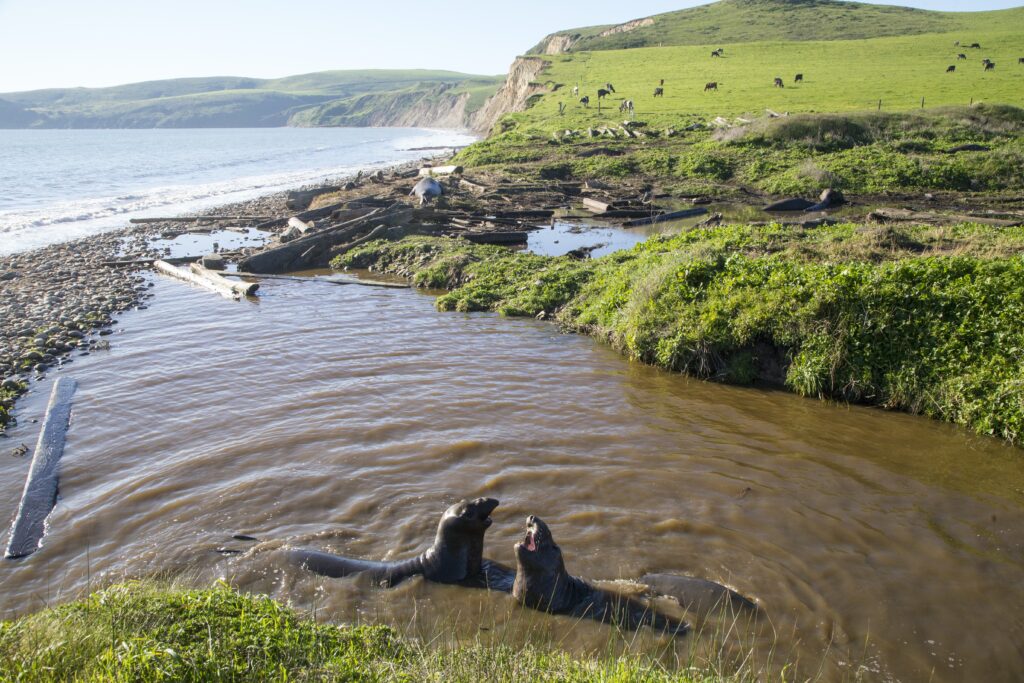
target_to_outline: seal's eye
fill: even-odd
[[[463,507],[458,510],[458,514],[460,517],[467,518],[471,517],[471,510],[467,507]]]

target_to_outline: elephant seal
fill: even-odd
[[[582,579],[572,576],[566,571],[560,548],[554,541],[548,526],[539,517],[531,516],[527,520],[526,540],[515,545],[517,565],[512,593],[516,600],[527,607],[556,614],[566,614],[618,625],[626,629],[634,631],[645,625],[676,636],[686,635],[689,625],[653,611],[642,603],[628,597],[594,587]]]
[[[420,206],[422,206],[431,200],[441,196],[443,193],[443,189],[440,183],[435,179],[431,177],[425,177],[417,182],[410,193],[410,196],[414,195],[418,197]]]
[[[421,574],[428,581],[511,592],[514,576],[512,569],[482,557],[484,534],[491,524],[490,515],[500,502],[492,498],[479,498],[472,501],[461,501],[449,507],[440,520],[433,545],[418,556],[404,561],[372,561],[349,558],[311,550],[289,550],[289,561],[317,574],[335,578],[357,574],[368,574],[374,582],[387,587],[393,586],[410,577]]]
[[[755,613],[758,609],[757,603],[724,585],[705,579],[668,574],[646,574],[638,582],[649,587],[654,593],[675,598],[688,614],[703,616],[723,610],[738,613],[745,610]]]

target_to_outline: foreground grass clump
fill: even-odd
[[[1024,435],[1024,367],[1018,362],[1024,341],[1024,231],[964,225],[953,228],[866,228],[846,225],[812,230],[740,226],[701,229],[670,237],[655,237],[633,249],[586,261],[523,254],[496,247],[476,247],[456,240],[424,238],[366,245],[335,262],[335,267],[370,267],[411,276],[418,285],[450,288],[436,303],[441,310],[489,310],[511,315],[554,316],[568,328],[598,336],[632,358],[699,377],[744,384],[757,381],[780,384],[802,395],[837,399],[924,414],[1018,443]]]
[[[0,680],[39,681],[278,681],[297,680],[384,681],[502,681],[649,682],[733,680],[713,674],[674,674],[657,664],[637,659],[578,660],[562,652],[533,647],[490,646],[480,642],[440,646],[405,640],[384,626],[340,627],[306,620],[269,598],[241,595],[222,583],[205,590],[174,590],[138,583],[113,586],[77,602],[0,624]]]

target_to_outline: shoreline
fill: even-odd
[[[166,222],[126,225],[114,229],[0,257],[0,319],[5,321],[0,333],[0,439],[4,438],[7,425],[15,423],[17,400],[54,369],[61,369],[72,353],[87,354],[111,348],[107,338],[118,314],[144,305],[152,298],[148,281],[137,269],[104,267],[106,261],[160,257],[150,244],[163,235],[182,234],[196,230],[197,222]],[[225,215],[248,215],[286,218],[294,213],[285,206],[290,192],[320,189],[369,177],[362,171],[231,203],[214,206],[199,212],[180,214],[180,218]],[[374,173],[401,174],[449,156],[435,155],[389,165],[370,167]]]

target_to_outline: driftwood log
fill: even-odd
[[[163,274],[204,288],[218,293],[225,297],[234,299],[242,296],[230,284],[236,284],[204,277],[194,272],[190,269],[181,269],[164,261],[158,260],[153,263],[154,269]]]
[[[665,213],[648,217],[626,221],[623,225],[626,227],[634,227],[668,221],[682,219],[705,214],[709,211],[701,206],[696,208],[686,209],[673,212]]]
[[[130,224],[149,224],[166,222],[189,223],[194,223],[208,221],[245,221],[258,222],[272,220],[276,220],[271,217],[263,216],[240,216],[234,215],[230,216],[212,215],[210,216],[161,217],[140,218],[130,219]]]
[[[259,288],[259,283],[240,283],[228,280],[221,274],[205,267],[199,263],[193,263],[189,266],[192,273],[206,280],[229,287],[237,296],[253,296]]]
[[[1024,218],[1018,219],[999,219],[967,215],[945,214],[930,212],[920,212],[906,209],[890,208],[879,208],[869,213],[867,219],[874,222],[885,223],[902,222],[919,223],[935,225],[947,225],[955,223],[976,223],[996,227],[1013,227],[1024,225]]]
[[[33,553],[39,548],[45,532],[45,521],[55,505],[57,499],[59,479],[59,462],[63,454],[66,435],[70,422],[72,399],[78,383],[72,378],[61,377],[54,384],[40,432],[8,545],[5,552],[5,558],[10,559],[24,557]]]
[[[376,225],[393,226],[407,224],[413,216],[413,211],[409,206],[402,203],[397,203],[385,209],[370,209],[360,217],[310,234],[282,245],[269,248],[239,261],[239,268],[244,271],[275,274],[295,270],[302,270],[326,265],[332,256],[332,248],[353,240]]]

